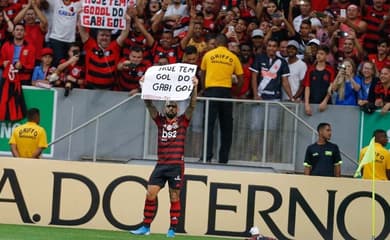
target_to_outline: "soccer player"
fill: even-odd
[[[149,180],[145,202],[144,213],[143,226],[130,232],[136,235],[150,235],[150,226],[154,218],[157,211],[157,196],[159,192],[168,181],[170,200],[171,204],[170,209],[170,227],[167,233],[167,237],[175,237],[175,231],[179,220],[181,207],[180,202],[180,190],[183,184],[184,168],[184,150],[186,131],[196,104],[198,78],[193,77],[193,89],[190,102],[184,113],[178,116],[178,106],[176,102],[166,101],[164,113],[160,113],[153,104],[151,100],[145,100],[145,104],[152,118],[156,123],[158,130],[158,160]],[[145,80],[141,78],[141,83]]]

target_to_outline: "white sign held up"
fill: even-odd
[[[142,99],[159,100],[170,100],[177,101],[184,100],[189,98],[192,91],[193,87],[192,77],[195,75],[197,67],[196,65],[182,63],[173,64],[160,66],[153,66],[148,69],[145,74],[144,78],[144,82],[142,88]]]
[[[127,5],[128,7],[128,0],[82,0],[82,10],[80,18],[81,18],[81,25],[85,27],[97,28],[112,29],[125,29],[126,25],[126,20],[125,20]],[[134,6],[135,2],[136,1],[132,0]]]

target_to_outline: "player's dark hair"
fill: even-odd
[[[40,113],[39,109],[35,108],[30,108],[27,112],[27,117],[28,121],[32,121],[35,120],[36,117],[40,115]]]
[[[319,123],[317,127],[317,131],[319,132],[319,131],[327,126],[331,127],[330,126],[330,124],[325,122],[321,122],[323,123]]]

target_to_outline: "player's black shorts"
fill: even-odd
[[[168,184],[170,188],[175,189],[179,189],[182,187],[184,174],[184,165],[178,165],[180,164],[175,165],[159,164],[157,164],[154,169],[150,177],[148,185],[157,185],[161,187],[162,188],[164,187],[166,182],[168,181]]]

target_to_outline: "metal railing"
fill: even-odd
[[[136,94],[125,99],[111,107],[105,111],[97,115],[86,122],[73,129],[59,137],[54,140],[47,145],[50,146],[59,142],[68,137],[70,137],[75,133],[84,128],[95,122],[96,122],[95,131],[94,145],[93,152],[93,162],[96,162],[97,148],[98,141],[99,127],[99,123],[100,119],[126,103],[133,99],[140,94]]]
[[[230,99],[216,98],[211,98],[199,97],[198,100],[205,102],[205,109],[204,126],[207,126],[209,105],[211,101],[225,101],[239,103],[264,104],[266,109],[265,113],[264,130],[262,151],[261,162],[265,164],[267,156],[267,132],[269,105],[276,105],[290,115],[294,120],[294,125],[292,149],[295,151],[297,146],[297,128],[299,123],[306,127],[312,134],[313,142],[317,134],[316,130],[297,114],[298,105],[280,102],[274,102],[259,100]],[[97,150],[99,134],[99,127],[100,119],[126,103],[139,96],[141,94],[137,94],[125,99],[80,125],[52,141],[49,146],[57,143],[68,137],[71,137],[75,133],[95,122],[96,122],[93,152],[93,160],[95,163],[97,156]],[[343,151],[341,151],[341,154],[355,165],[357,165],[353,158]],[[206,144],[203,144],[202,152],[203,162],[206,162]],[[203,131],[203,143],[207,143],[207,131]],[[148,138],[149,133],[148,124],[145,127],[145,138]],[[295,164],[295,153],[292,156],[292,163]],[[295,112],[290,109],[289,106],[295,106]],[[147,153],[146,148],[144,151],[144,158]],[[144,145],[150,147],[147,143]]]
[[[264,164],[269,157],[267,154],[267,135],[269,122],[268,118],[269,110],[272,105],[281,109],[294,119],[293,128],[293,135],[291,138],[292,145],[291,143],[292,152],[290,164],[294,165],[296,160],[296,156],[298,132],[298,124],[300,124],[310,131],[312,142],[316,141],[317,130],[307,123],[303,118],[298,115],[298,104],[292,103],[274,101],[254,100],[235,99],[215,98],[198,97],[199,100],[204,102],[204,115],[203,126],[208,126],[208,118],[210,101],[221,101],[237,103],[246,103],[254,105],[257,104],[261,104],[265,105],[264,128],[264,133],[262,136],[263,143],[262,148],[260,162]],[[147,137],[154,140],[155,130],[151,132],[150,128],[156,128],[146,119],[147,123],[145,127],[147,133],[145,135],[145,142],[144,157],[149,158],[156,158],[155,151],[156,153],[156,146],[153,141],[149,141]],[[201,153],[201,160],[204,164],[206,162],[207,144],[207,134],[206,127],[203,127],[203,137]],[[340,150],[341,155],[347,160],[356,166],[357,162],[348,154],[344,151]],[[193,143],[189,142],[186,146],[193,148]],[[186,157],[199,158],[198,156],[192,156],[186,155]],[[289,108],[290,107],[295,107],[295,112]],[[214,138],[218,142],[219,138]],[[234,150],[240,149],[238,147]],[[235,128],[236,124],[233,124]]]

